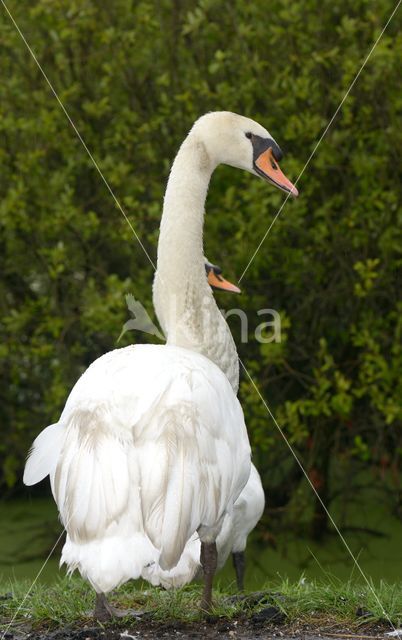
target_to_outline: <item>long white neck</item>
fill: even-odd
[[[160,323],[166,335],[168,344],[172,344],[200,352],[216,363],[228,377],[236,393],[238,386],[238,360],[236,348],[229,329],[216,304],[206,277],[204,261],[203,242],[204,207],[211,175],[215,167],[211,162],[204,144],[191,132],[180,148],[172,167],[165,195],[158,248],[157,270],[154,282],[154,305]]]

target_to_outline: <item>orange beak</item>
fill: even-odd
[[[291,194],[292,196],[297,197],[299,193],[297,189],[288,179],[283,173],[274,157],[272,148],[270,147],[258,156],[254,163],[257,173],[282,190]]]
[[[208,273],[207,277],[209,285],[213,288],[235,293],[241,293],[241,290],[239,288],[223,278],[221,275],[216,275],[212,269]]]

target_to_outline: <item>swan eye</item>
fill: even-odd
[[[277,170],[278,168],[278,167],[272,159],[271,161],[271,165],[272,169]]]
[[[246,138],[251,139],[252,137],[252,133],[250,132],[246,132],[245,134]]]

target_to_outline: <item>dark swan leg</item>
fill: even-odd
[[[201,542],[201,549],[200,560],[204,575],[204,586],[201,604],[201,608],[206,611],[210,611],[212,607],[212,589],[213,579],[217,566],[217,552],[216,543],[207,543]]]
[[[129,609],[118,609],[109,603],[104,593],[97,593],[96,598],[95,607],[93,616],[95,621],[104,622],[110,621],[114,618],[121,618],[129,616],[141,617],[142,612]]]
[[[233,552],[232,557],[233,565],[235,570],[237,585],[239,591],[244,591],[244,585],[245,563],[245,555],[244,550],[240,552]]]

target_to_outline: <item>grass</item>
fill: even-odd
[[[362,624],[391,621],[395,628],[402,625],[402,583],[393,585],[382,583],[371,588],[352,582],[345,583],[331,578],[326,583],[301,581],[294,583],[284,580],[266,586],[264,600],[259,603],[250,595],[242,600],[233,602],[228,591],[214,590],[214,616],[228,618],[251,616],[268,604],[276,605],[286,616],[289,622],[318,623],[324,620],[358,626]],[[35,627],[52,627],[68,624],[84,624],[94,604],[93,592],[86,583],[77,577],[60,579],[51,587],[38,583],[28,593],[30,582],[17,581],[0,584],[0,629],[4,629],[13,619],[13,625],[28,623]],[[199,607],[201,588],[197,583],[175,591],[167,591],[150,587],[137,588],[132,584],[126,584],[111,594],[111,601],[118,606],[147,610],[154,621],[179,620],[183,622],[195,622],[201,619]],[[357,618],[356,612],[359,609],[367,614]]]

